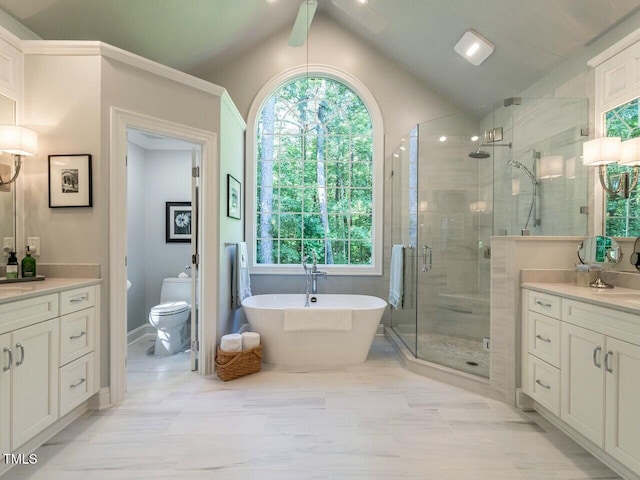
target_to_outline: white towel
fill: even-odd
[[[288,307],[284,309],[284,331],[348,331],[352,329],[352,309],[328,308],[315,308],[311,307],[299,308],[290,308]]]
[[[404,245],[393,245],[391,254],[390,275],[389,297],[388,301],[391,306],[396,309],[402,306],[403,287],[404,251]]]
[[[233,271],[233,289],[234,301],[232,301],[232,307],[239,308],[242,306],[242,300],[252,295],[250,281],[247,244],[244,242],[239,242],[236,247],[235,257]]]
[[[243,350],[247,350],[252,349],[260,345],[260,335],[255,332],[245,332],[241,334],[242,338],[242,346]]]
[[[238,334],[227,334],[229,335],[224,335],[221,339],[220,349],[225,352],[242,352],[242,335]]]

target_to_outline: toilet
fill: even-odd
[[[170,355],[180,352],[186,342],[187,322],[190,317],[191,307],[190,303],[191,295],[191,278],[165,278],[162,284],[160,300],[160,304],[151,308],[149,315],[149,323],[157,329],[157,339],[155,344],[154,355]]]

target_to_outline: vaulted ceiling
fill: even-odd
[[[335,6],[333,0],[319,0],[318,13],[328,15],[341,25],[402,65],[426,83],[463,106],[472,109],[521,92],[570,57],[580,53],[591,43],[640,10],[639,0],[369,0],[368,8],[374,9],[388,21],[381,32],[374,33],[354,8],[351,16]],[[201,70],[204,64],[209,72],[253,48],[266,38],[292,26],[300,4],[300,0],[278,0],[268,3],[264,0],[0,0],[1,8],[44,39],[99,40],[186,72]],[[466,62],[453,51],[453,46],[467,29],[475,29],[497,46],[494,54],[479,67],[466,68]]]

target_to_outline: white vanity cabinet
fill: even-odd
[[[58,355],[59,327],[57,319],[53,319],[12,332],[13,361],[11,379],[11,444],[13,449],[18,448],[58,419]]]
[[[636,475],[640,475],[640,314],[619,310],[533,290],[523,289],[523,390],[540,406],[559,419],[556,423],[562,428],[566,424],[568,433],[577,432],[605,454],[602,460],[612,459]],[[557,303],[558,308],[545,307],[558,318],[542,316],[536,301],[548,304],[545,298]]]
[[[23,448],[32,448],[37,436],[65,415],[96,393],[98,385],[95,350],[99,297],[98,285],[88,285],[77,289],[68,289],[17,300],[3,299],[0,306],[0,453],[22,452]],[[68,281],[69,285],[76,285],[80,282]]]

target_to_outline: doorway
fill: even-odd
[[[197,348],[191,348],[198,341],[197,320],[197,299],[192,308],[191,296],[197,297],[196,281],[198,268],[192,268],[192,256],[196,250],[198,220],[197,209],[193,204],[194,190],[199,188],[198,177],[193,176],[193,168],[198,166],[201,155],[201,145],[139,129],[127,128],[127,135],[127,374],[129,387],[137,386],[170,373],[197,370]],[[168,302],[175,304],[174,313],[167,310]],[[138,377],[142,372],[145,382]]]
[[[215,341],[216,324],[214,319],[207,322],[197,322],[198,316],[204,319],[207,311],[215,311],[217,303],[217,286],[215,266],[205,261],[205,252],[199,252],[199,245],[212,245],[206,253],[215,257],[218,253],[217,243],[213,239],[218,238],[217,184],[219,178],[215,145],[215,134],[162,120],[139,115],[114,108],[112,112],[111,136],[110,189],[109,319],[110,385],[110,397],[112,405],[124,400],[126,391],[127,351],[127,284],[128,240],[129,233],[128,216],[128,186],[129,176],[127,157],[129,144],[128,133],[134,131],[164,142],[182,142],[190,146],[192,166],[186,174],[191,176],[191,233],[191,253],[188,257],[192,281],[191,316],[194,326],[191,331],[194,338],[188,355],[191,368],[201,374],[209,374],[213,367],[211,355]],[[204,297],[199,293],[207,288],[211,293]],[[165,213],[160,214],[161,222],[165,225]],[[187,263],[180,263],[179,268],[186,270]],[[184,236],[185,232],[175,230],[175,234]],[[166,242],[166,230],[161,240]],[[178,276],[180,271],[172,274]],[[166,212],[166,201],[163,207]]]

